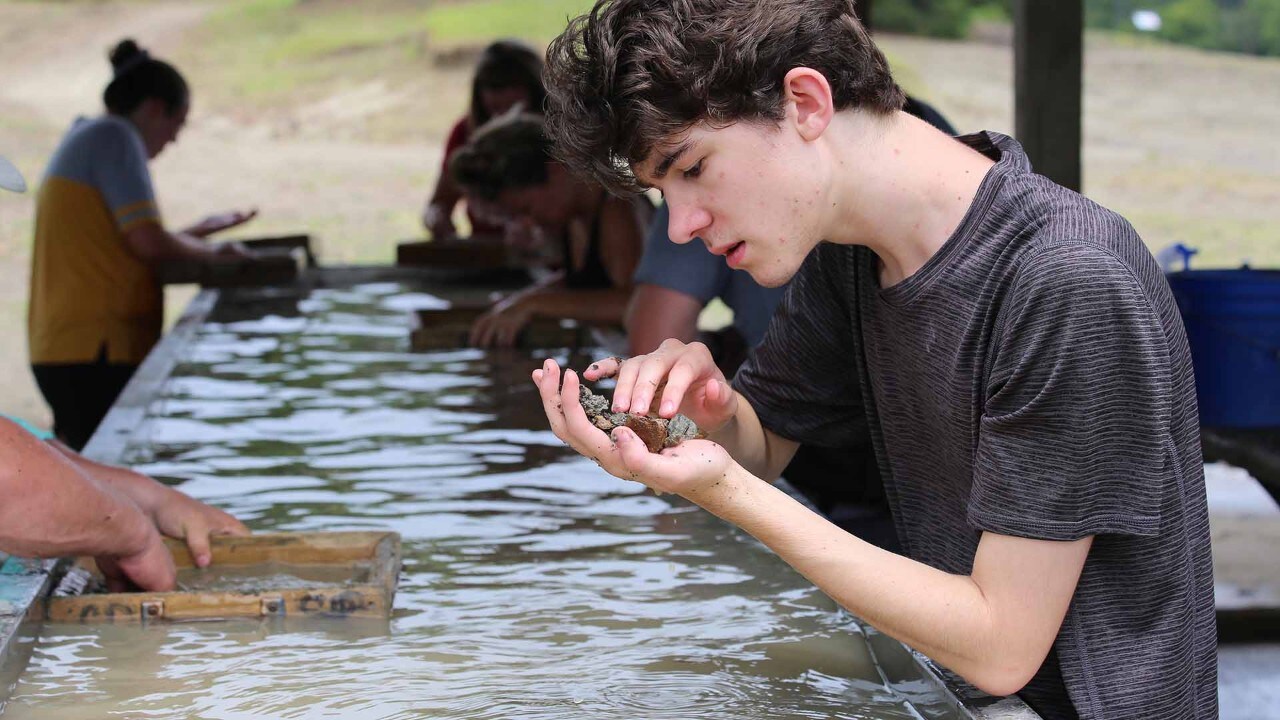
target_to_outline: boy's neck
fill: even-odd
[[[853,172],[833,173],[832,182],[837,211],[829,227],[836,229],[827,239],[838,244],[867,245],[880,259],[880,285],[887,288],[913,275],[945,244],[962,222],[983,179],[994,163],[990,159],[914,117],[900,111],[892,119],[872,121],[854,116],[835,126],[837,167],[853,168]],[[840,135],[845,135],[850,142],[840,143]]]

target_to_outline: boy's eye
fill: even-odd
[[[687,179],[697,178],[702,172],[703,159],[699,161],[689,168],[683,171],[683,177]]]

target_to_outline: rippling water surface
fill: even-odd
[[[567,449],[548,430],[528,374],[545,353],[508,354],[463,350],[422,354],[407,351],[407,310],[441,303],[430,293],[395,282],[314,291],[296,303],[221,304],[199,331],[134,435],[125,460],[243,518],[257,531],[393,529],[403,535],[405,562],[393,617],[388,621],[282,618],[139,626],[46,625],[4,718],[682,718],[940,718],[940,696],[886,687],[857,625],[758,543],[678,498],[656,497],[641,486],[613,478]],[[584,359],[553,351],[551,356],[582,368]]]

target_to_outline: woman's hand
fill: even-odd
[[[433,239],[440,240],[454,239],[457,235],[456,228],[451,219],[451,208],[435,203],[429,202],[424,209],[422,217],[423,226],[431,235]]]
[[[737,412],[737,396],[712,358],[706,346],[699,342],[686,344],[674,339],[667,339],[652,353],[625,360],[610,358],[593,363],[583,375],[593,382],[603,378],[616,377],[612,408],[616,412],[653,413],[668,419],[679,413],[686,415],[708,434],[719,431]]]
[[[581,405],[579,398],[579,380],[573,371],[564,372],[563,388],[560,384],[561,373],[557,364],[549,359],[531,375],[537,386],[552,430],[557,436],[581,454],[594,460],[610,473],[620,478],[638,481],[659,492],[676,493],[693,500],[702,492],[727,479],[738,465],[719,444],[705,440],[687,440],[658,454],[650,453],[642,440],[628,428],[620,427],[613,430],[612,438],[591,423]]]
[[[247,211],[232,211],[209,216],[186,230],[187,234],[202,238],[207,237],[213,234],[245,223],[253,219],[259,213],[255,207]]]
[[[517,295],[496,303],[488,312],[476,319],[472,326],[469,338],[469,344],[474,347],[512,347],[516,344],[519,334],[531,322],[533,315],[529,295]]]
[[[211,248],[213,255],[218,258],[226,260],[233,259],[248,259],[254,256],[242,243],[231,241],[218,243]]]

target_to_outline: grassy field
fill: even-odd
[[[183,70],[194,89],[193,113],[183,137],[151,166],[166,221],[179,226],[226,208],[257,205],[262,215],[244,234],[308,231],[317,236],[323,260],[330,262],[390,262],[397,240],[420,235],[419,212],[437,174],[443,135],[466,107],[471,67],[481,47],[496,36],[516,35],[540,46],[562,29],[565,18],[589,7],[588,0],[439,0],[431,5],[409,0],[259,0],[35,3],[0,1],[0,47],[4,47],[6,82],[0,85],[0,152],[14,160],[35,186],[57,141],[74,115],[100,113],[100,93],[110,73],[104,53],[118,39],[130,35]],[[1204,52],[1092,33],[1087,37],[1085,81],[1085,193],[1128,217],[1154,249],[1177,242],[1200,248],[1198,266],[1280,265],[1280,141],[1280,61]],[[958,43],[888,35],[880,39],[902,84],[935,105],[961,130],[1012,131],[1012,61],[1007,29],[984,24],[973,40]],[[0,197],[0,367],[11,380],[0,393],[0,410],[47,421],[26,369],[25,315],[32,195]]]

